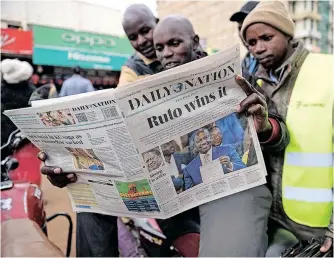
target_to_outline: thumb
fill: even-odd
[[[326,238],[321,248],[320,249],[321,252],[326,252],[331,248],[333,240],[331,239],[333,238],[327,237]]]
[[[37,156],[39,160],[45,162],[47,159],[47,154],[46,153],[41,151],[41,152],[38,153]]]

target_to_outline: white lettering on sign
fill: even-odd
[[[95,46],[113,47],[117,44],[116,43],[113,39],[109,38],[105,38],[98,36],[91,35],[93,36],[85,35],[77,35],[73,33],[63,33],[61,36],[62,40],[69,43],[82,44],[88,45],[92,47]]]
[[[71,60],[81,61],[88,62],[108,63],[110,63],[111,59],[109,57],[105,57],[101,56],[93,55],[84,54],[76,52],[68,52],[68,59]]]

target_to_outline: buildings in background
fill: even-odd
[[[245,1],[165,1],[157,0],[157,6],[158,16],[162,18],[170,14],[180,14],[188,18],[192,23],[196,32],[200,37],[202,47],[208,51],[209,53],[232,46],[241,42],[238,36],[237,24],[229,21],[230,16],[235,12],[241,8]],[[245,53],[246,49],[242,49]]]
[[[18,58],[32,64],[36,74],[48,79],[42,82],[52,79],[56,75],[66,75],[71,74],[70,67],[77,66],[84,68],[86,74],[96,85],[109,86],[117,85],[120,68],[134,51],[124,33],[122,26],[122,10],[99,4],[101,1],[76,0],[54,1],[27,1],[5,0],[1,2],[1,58]]]
[[[224,49],[237,43],[241,43],[238,36],[237,25],[229,21],[230,16],[235,12],[239,10],[246,1],[169,1],[157,0],[157,10],[160,18],[170,14],[180,14],[188,17],[194,26],[201,39],[202,46],[209,52],[214,52],[220,49]],[[307,48],[314,52],[333,53],[333,15],[334,9],[332,1],[288,1],[284,0],[284,2],[296,24],[296,30],[295,37],[304,41]],[[244,47],[242,55],[246,52]]]
[[[333,14],[334,10],[332,1],[321,1],[318,0],[314,1],[289,1],[289,10],[296,25],[296,29],[295,38],[302,39],[307,47],[314,52],[333,53]]]
[[[14,27],[20,27],[24,30],[31,30],[33,24],[83,31],[99,34],[106,34],[120,36],[124,34],[121,24],[122,15],[121,11],[113,8],[95,4],[91,1],[77,0],[55,1],[31,1],[3,0],[1,3],[1,28]]]

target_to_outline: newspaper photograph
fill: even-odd
[[[77,173],[78,181],[67,186],[74,211],[92,212],[120,216],[167,218],[202,204],[266,183],[266,171],[260,146],[252,118],[237,112],[239,103],[247,96],[235,81],[235,75],[241,74],[239,45],[208,57],[142,79],[123,87],[110,90],[81,94],[76,99],[72,96],[51,100],[33,101],[33,107],[7,111],[6,114],[27,137],[30,141],[47,154],[46,165],[60,167],[64,173]]]

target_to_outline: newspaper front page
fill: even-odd
[[[259,143],[252,118],[236,113],[238,105],[246,96],[234,79],[236,74],[241,74],[239,45],[211,56],[164,72],[113,90],[107,90],[61,98],[49,101],[38,101],[33,103],[33,107],[5,112],[11,119],[31,141],[48,155],[47,165],[59,167],[66,173],[75,172],[78,178],[77,182],[67,186],[74,211],[82,212],[93,212],[119,216],[167,218],[207,202],[266,183],[266,171]]]

